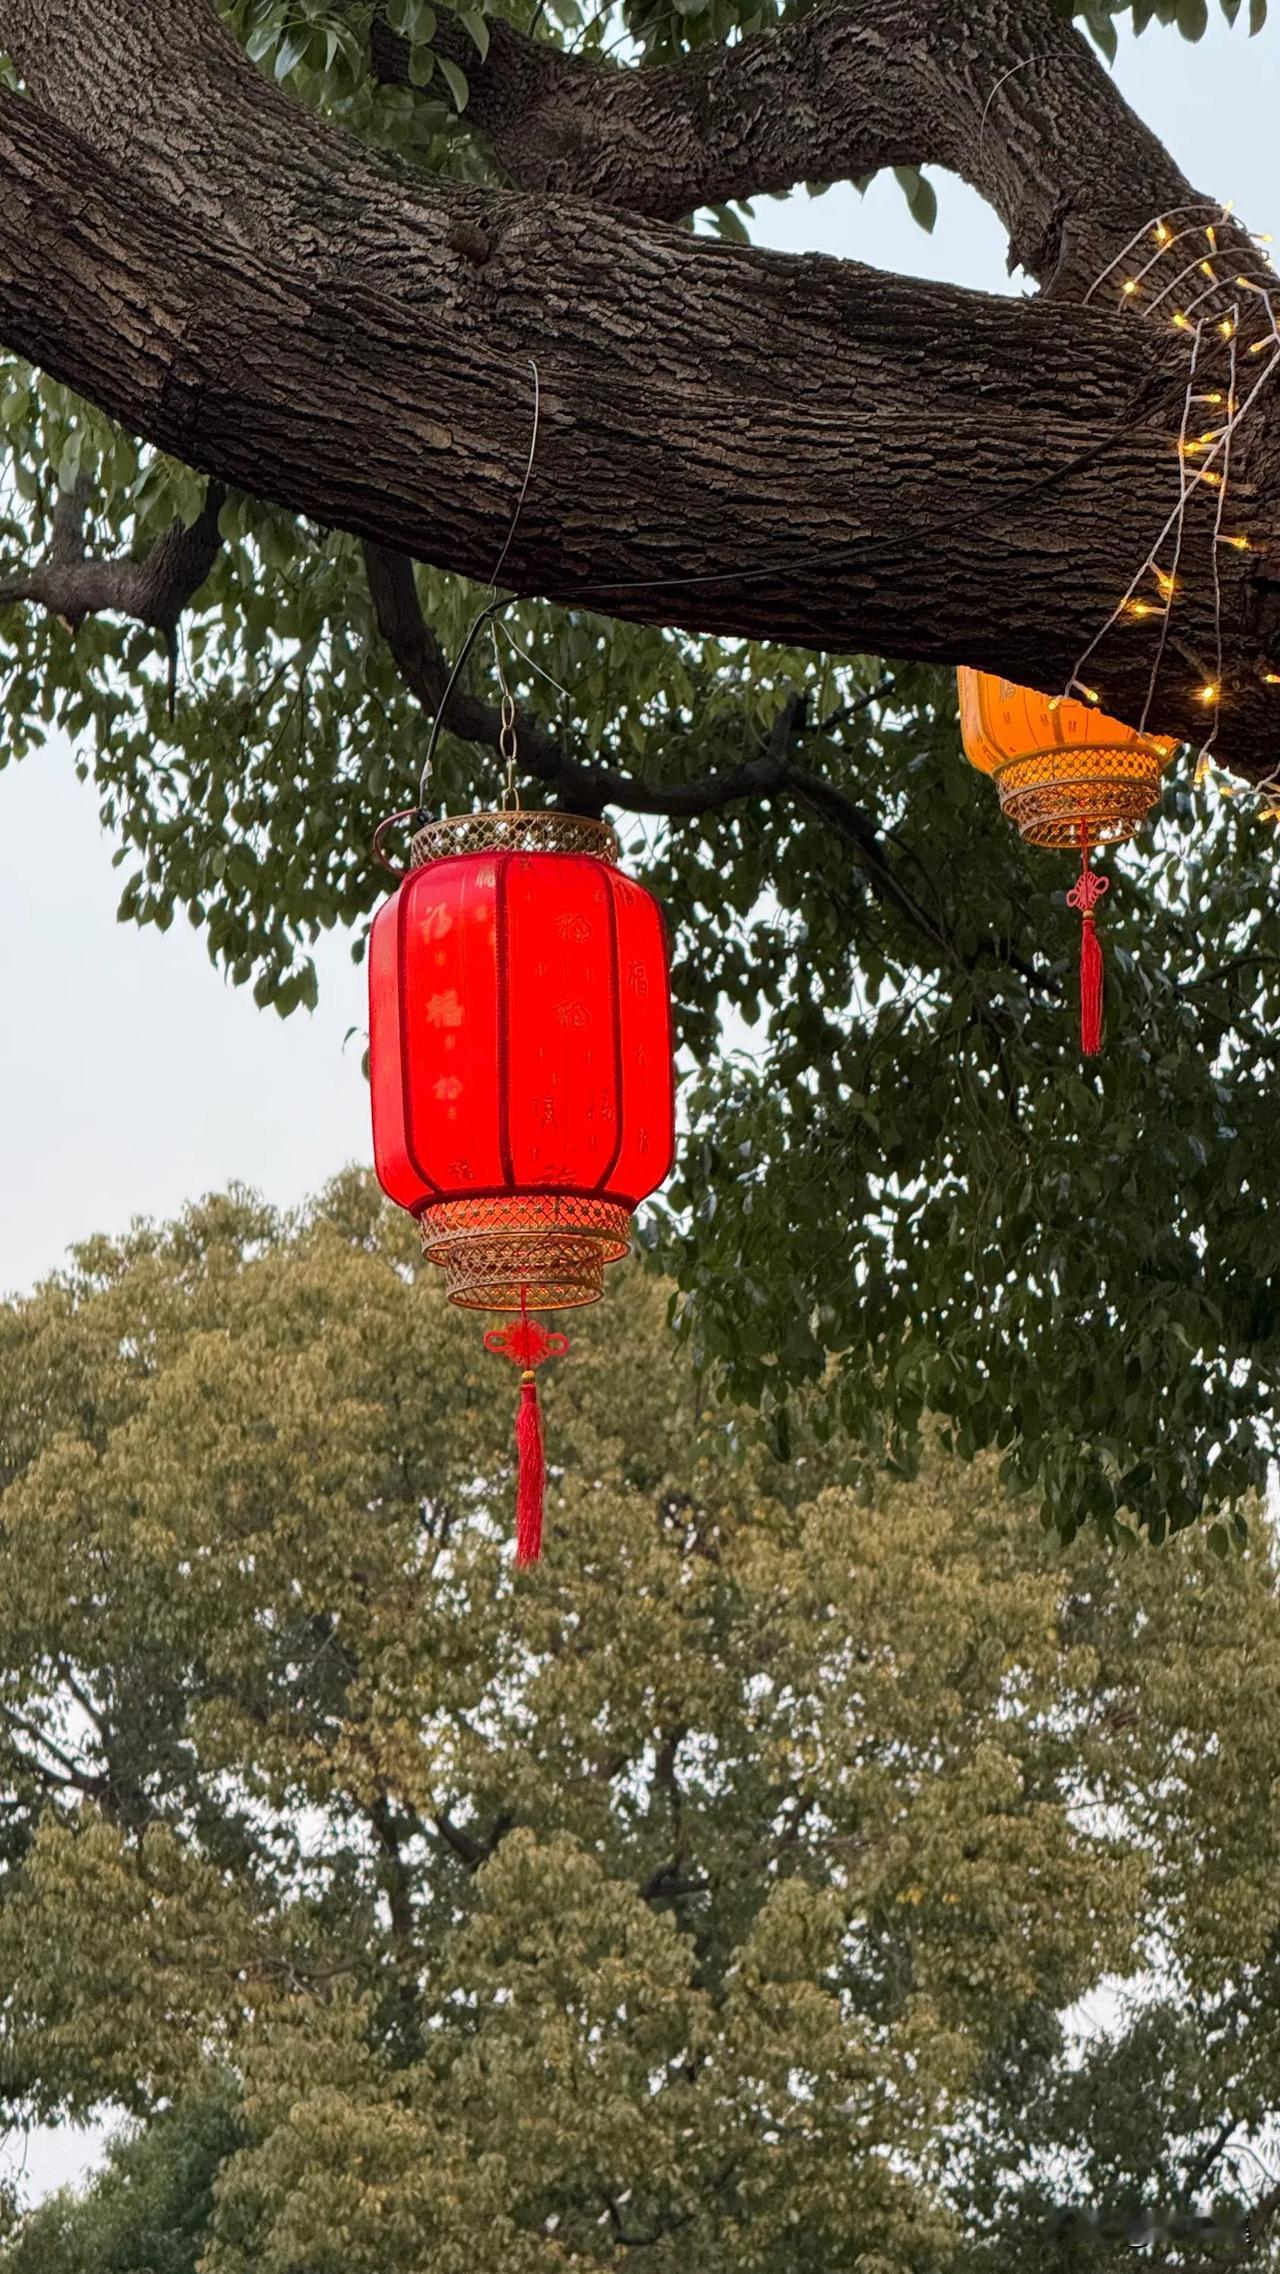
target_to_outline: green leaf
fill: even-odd
[[[490,43],[490,29],[484,14],[477,8],[466,8],[459,11],[460,17],[475,45],[482,60],[487,59]]]
[[[460,113],[465,111],[469,97],[469,85],[466,75],[453,60],[442,56],[437,58],[439,69],[449,88],[456,110]]]
[[[937,216],[937,197],[932,185],[916,166],[910,165],[893,167],[894,177],[903,191],[912,216],[927,233],[933,230]]]
[[[1114,22],[1110,15],[1099,9],[1090,8],[1085,11],[1082,19],[1090,35],[1108,62],[1114,64],[1118,50],[1118,39]]]
[[[260,20],[246,40],[246,52],[252,61],[263,62],[273,51],[279,38],[284,18],[283,8],[270,12]]]
[[[306,54],[310,32],[304,27],[291,30],[282,41],[276,54],[273,68],[276,80],[283,80],[302,62]]]
[[[727,241],[749,244],[751,240],[745,221],[733,205],[720,204],[711,208],[711,216],[714,228],[719,236]]]
[[[60,455],[57,472],[58,486],[65,493],[71,492],[75,487],[81,473],[85,439],[83,431],[77,428],[68,439]]]

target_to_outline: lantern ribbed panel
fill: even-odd
[[[1029,842],[1052,846],[1079,846],[1083,836],[1094,845],[1131,837],[1160,795],[1161,772],[1177,745],[1167,739],[1143,735],[1084,703],[1050,698],[1011,681],[962,667],[957,674],[963,743],[971,764],[995,779],[1003,810]]]
[[[385,1191],[421,1219],[425,1253],[445,1268],[451,1298],[468,1306],[515,1310],[590,1302],[601,1292],[604,1264],[627,1252],[631,1211],[668,1175],[673,1155],[673,1080],[666,937],[660,910],[647,891],[615,867],[613,832],[589,819],[546,813],[465,817],[424,830],[414,844],[421,862],[375,918],[370,947],[370,1046],[375,1162]]]

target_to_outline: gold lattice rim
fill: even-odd
[[[1133,836],[1159,798],[1162,767],[1158,752],[1150,745],[1099,745],[1076,748],[1058,748],[1009,758],[993,771],[1002,809],[1028,843],[1058,847],[1078,844],[1083,834],[1092,844],[1119,843]]]
[[[414,869],[455,855],[490,852],[586,854],[615,866],[620,856],[619,839],[610,825],[598,819],[550,809],[522,809],[447,816],[429,823],[411,839],[411,863]]]
[[[1059,771],[1073,767],[1072,778],[1126,779],[1150,776],[1158,779],[1173,744],[1164,749],[1151,741],[1133,744],[1053,745],[1031,752],[1021,752],[1002,759],[991,769],[995,781],[1023,772],[1036,772],[1049,762]]]
[[[626,1206],[582,1194],[502,1195],[431,1204],[421,1212],[420,1225],[424,1257],[444,1270],[448,1299],[461,1307],[513,1312],[580,1307],[601,1298],[605,1267],[629,1253],[631,1216]]]

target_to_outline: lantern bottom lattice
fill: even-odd
[[[575,1308],[597,1301],[603,1293],[604,1268],[630,1251],[631,1214],[623,1205],[579,1194],[507,1195],[433,1204],[419,1217],[423,1251],[428,1261],[444,1269],[447,1299],[460,1307],[506,1312]]]
[[[1042,846],[1079,848],[1083,841],[1095,845],[1124,841],[1134,835],[1161,794],[1162,752],[1149,742],[1129,746],[1054,748],[1006,760],[993,770],[1002,809],[1028,843]]]

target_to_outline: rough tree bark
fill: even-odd
[[[1116,295],[1083,296],[1137,228],[1197,196],[1047,0],[827,0],[800,25],[661,71],[582,63],[498,27],[472,105],[516,189],[496,191],[408,177],[306,112],[253,68],[201,0],[0,0],[0,42],[21,72],[23,94],[0,94],[0,337],[147,437],[210,474],[403,553],[487,578],[506,534],[526,463],[536,363],[542,415],[534,477],[502,574],[509,587],[639,619],[946,661],[970,660],[1055,691],[1106,619],[1176,497],[1188,335],[1117,313]],[[858,175],[891,160],[948,164],[976,184],[1006,221],[1012,255],[1042,281],[1039,299],[1004,301],[843,263],[725,246],[668,225],[693,205],[816,177]],[[1233,477],[1233,528],[1252,549],[1215,548],[1212,493],[1194,501],[1152,725],[1181,736],[1204,734],[1194,687],[1216,673],[1212,562],[1219,561],[1224,646],[1222,751],[1246,776],[1271,773],[1280,708],[1280,596],[1267,557],[1280,535],[1276,423],[1265,398],[1243,431]],[[1108,708],[1136,718],[1146,697],[1155,626],[1118,627],[1089,664]],[[1249,241],[1221,231],[1227,274]],[[398,44],[381,36],[378,65],[394,77]]]

